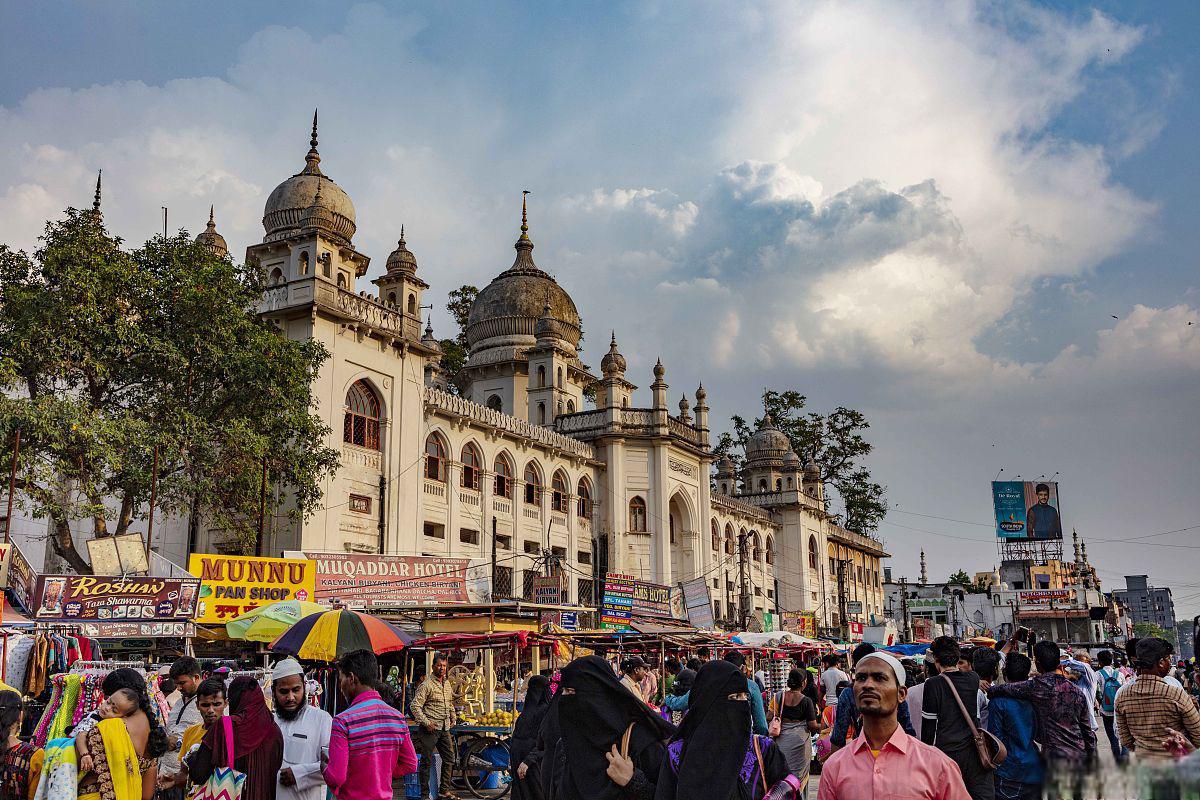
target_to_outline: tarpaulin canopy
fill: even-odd
[[[884,647],[882,649],[892,653],[897,653],[906,656],[911,656],[923,654],[929,649],[931,643],[914,643],[912,644],[897,644]]]
[[[427,649],[458,649],[511,647],[515,643],[521,648],[536,645],[545,645],[554,644],[557,640],[530,630],[520,630],[480,634],[440,634],[416,640],[410,644],[410,648]]]

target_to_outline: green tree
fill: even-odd
[[[764,406],[776,426],[788,437],[792,447],[806,465],[815,465],[823,483],[834,488],[842,501],[844,512],[836,518],[847,529],[867,535],[875,531],[887,512],[886,487],[872,480],[870,472],[861,462],[874,450],[863,434],[870,424],[861,412],[843,407],[824,415],[813,412],[804,413],[808,399],[797,391],[769,391],[764,392]],[[740,466],[741,457],[737,451],[743,451],[749,438],[761,422],[761,418],[753,420],[753,427],[741,415],[731,417],[734,431],[721,434],[715,449],[719,455],[728,455]]]
[[[1134,623],[1133,628],[1134,636],[1138,638],[1151,637],[1157,637],[1165,639],[1173,644],[1177,644],[1177,632],[1174,630],[1168,630],[1161,627],[1154,623]]]
[[[457,328],[457,332],[454,338],[440,340],[443,354],[440,364],[450,377],[454,375],[466,364],[469,353],[466,331],[471,307],[479,292],[478,288],[472,285],[463,285],[448,294],[447,310],[455,321]]]
[[[317,341],[292,341],[255,313],[265,282],[256,265],[237,265],[192,242],[184,231],[169,239],[158,237],[130,252],[106,231],[98,212],[68,209],[63,219],[47,223],[40,249],[32,256],[0,245],[0,383],[0,437],[10,462],[15,429],[22,434],[17,480],[22,506],[52,522],[51,546],[76,572],[89,573],[90,566],[71,540],[70,523],[88,519],[94,536],[120,535],[147,512],[154,450],[159,449],[158,514],[191,512],[236,535],[247,552],[256,535],[263,464],[272,482],[289,488],[268,498],[268,514],[286,505],[289,514],[308,515],[321,504],[320,482],[338,467],[338,452],[324,445],[329,430],[314,413],[310,388],[327,353]]]
[[[949,576],[946,583],[953,584],[958,584],[967,587],[973,587],[974,583],[970,576],[963,570],[960,569]]]

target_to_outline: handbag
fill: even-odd
[[[768,735],[772,738],[776,738],[780,735],[782,728],[783,693],[781,692],[777,695],[772,697],[770,709],[774,715],[768,726]]]
[[[763,759],[758,736],[752,734],[751,738],[759,770],[759,775],[763,788],[763,800],[792,800],[805,797],[806,784],[794,775],[789,773],[772,787],[768,787],[765,771],[765,764]]]
[[[233,768],[234,754],[232,719],[226,716],[222,718],[222,730],[226,753],[226,766],[213,768],[212,773],[194,796],[194,800],[240,800],[247,776]]]
[[[995,735],[988,731],[978,729],[948,675],[942,675],[970,730],[983,768],[987,770],[993,770],[1000,766],[1007,757],[1007,750],[1003,743]]]

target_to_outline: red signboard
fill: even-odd
[[[467,579],[469,559],[416,556],[365,555],[346,553],[305,552],[303,556],[316,563],[315,601],[325,604],[339,602],[351,607],[386,607],[469,602]]]

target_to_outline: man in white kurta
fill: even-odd
[[[285,658],[276,664],[272,676],[272,689],[275,707],[275,717],[283,737],[283,762],[277,782],[277,799],[282,800],[324,800],[326,788],[321,770],[323,754],[327,757],[332,724],[331,715],[307,702],[303,669],[294,658]]]

